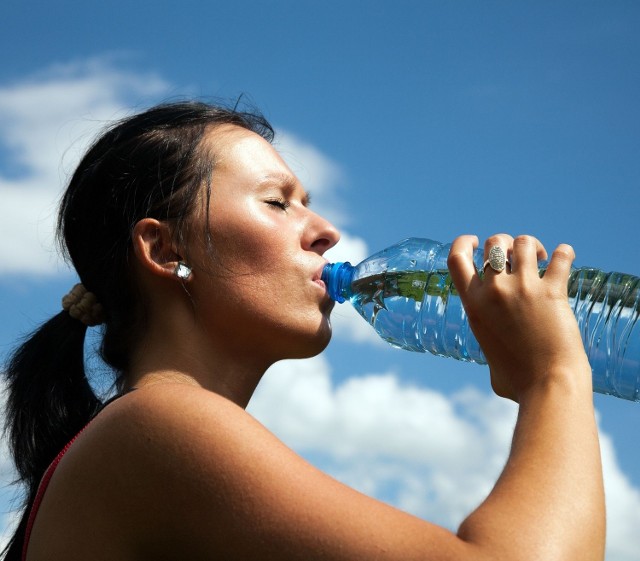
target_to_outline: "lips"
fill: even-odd
[[[322,273],[327,262],[325,261],[312,277],[312,281],[320,286],[326,291],[326,285],[324,281],[322,279]]]

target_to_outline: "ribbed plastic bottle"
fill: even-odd
[[[447,269],[447,261],[450,245],[419,238],[409,238],[377,253],[355,266],[348,262],[326,264],[322,278],[332,299],[341,303],[348,299],[364,319],[371,324],[380,336],[394,346],[413,351],[427,352],[460,360],[485,364],[486,360],[468,324],[465,312]],[[640,278],[622,273],[606,273],[596,268],[573,268],[570,275],[568,289],[570,304],[576,316],[593,373],[594,391],[634,401],[640,400]],[[478,271],[482,270],[483,252],[478,248],[473,257]],[[546,269],[546,262],[539,262],[541,276]]]

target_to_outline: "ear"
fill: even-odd
[[[180,256],[175,250],[171,231],[168,225],[155,219],[145,218],[135,224],[132,234],[132,242],[135,256],[142,267],[153,274],[164,277],[175,278],[174,272],[180,260]]]

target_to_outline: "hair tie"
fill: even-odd
[[[89,327],[98,325],[104,322],[104,313],[102,305],[98,302],[96,296],[92,293],[86,290],[86,288],[80,283],[74,286],[69,293],[62,298],[62,306],[64,310],[68,312],[71,317],[80,321],[84,324]]]

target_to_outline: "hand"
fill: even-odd
[[[553,380],[561,380],[572,383],[577,380],[591,382],[590,371],[577,324],[568,302],[567,288],[568,278],[575,255],[572,248],[565,244],[559,245],[554,252],[543,279],[539,277],[537,261],[547,257],[545,249],[535,237],[521,236],[514,239],[504,233],[490,237],[485,243],[485,259],[490,247],[497,245],[503,249],[511,263],[499,274],[487,266],[483,279],[478,275],[472,260],[473,250],[479,245],[476,236],[461,236],[452,243],[448,262],[453,281],[459,293],[468,316],[471,327],[482,348],[490,367],[492,386],[496,394],[518,401],[531,388]]]

